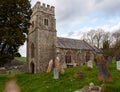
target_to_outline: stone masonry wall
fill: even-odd
[[[86,53],[89,52],[84,50],[80,51],[78,50],[74,50],[70,49],[72,50],[66,49],[60,49],[60,59],[62,64],[63,64],[67,61],[65,61],[65,56],[67,52],[70,52],[71,54],[71,63],[76,63],[77,66],[80,62],[81,65],[86,64]]]
[[[31,20],[30,21],[32,25],[31,26],[29,30],[28,39],[28,56],[29,68],[29,72],[31,72],[31,67],[30,63],[33,62],[34,64],[34,73],[37,73],[42,71],[46,71],[47,66],[50,60],[50,59],[54,59],[55,46],[56,42],[56,23],[54,11],[54,7],[49,5],[45,5],[44,3],[42,4],[39,2],[37,2],[33,8],[33,12],[31,16]],[[33,58],[31,58],[31,44],[34,43],[35,49],[35,57]],[[47,20],[47,25],[45,25],[45,20]]]

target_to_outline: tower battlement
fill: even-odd
[[[51,6],[47,4],[47,5],[44,3],[42,3],[38,1],[34,6],[32,9],[34,15],[35,12],[41,11],[47,13],[49,13],[54,15],[54,10],[55,12],[54,6]]]

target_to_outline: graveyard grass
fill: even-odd
[[[74,77],[74,75],[77,71],[77,67],[76,67],[65,69],[65,74],[60,76],[58,80],[54,80],[53,77],[53,72],[47,73],[31,74],[23,73],[19,73],[15,74],[15,77],[21,89],[21,92],[74,92],[74,91],[79,89],[86,85],[89,85],[90,82],[92,82],[96,85],[100,85],[104,84],[105,91],[103,92],[120,92],[120,72],[116,70],[116,64],[114,61],[109,67],[113,80],[114,81],[110,83],[102,82],[98,81],[97,76],[97,69],[95,65],[93,69],[87,68],[87,66],[81,66],[81,70],[84,74],[84,77],[81,79]],[[9,76],[10,75],[4,74],[0,74],[0,92],[3,92],[4,87],[5,83],[8,80]]]
[[[26,57],[15,57],[15,60],[17,60],[24,63],[26,62]]]

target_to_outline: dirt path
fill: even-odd
[[[4,92],[20,92],[20,89],[16,82],[17,81],[13,78],[12,78],[8,80],[5,86],[5,88]]]

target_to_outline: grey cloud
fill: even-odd
[[[85,16],[89,17],[91,15],[95,12],[99,12],[100,10],[100,12],[105,14],[109,16],[112,16],[110,15],[114,16],[114,14],[120,14],[119,12],[120,6],[120,0],[57,0],[55,1],[56,13],[57,19],[59,22],[64,21],[62,22],[71,20],[74,21],[75,21],[79,19],[80,20]]]
[[[87,7],[86,6],[86,2],[85,2],[82,0],[76,0],[72,1],[68,0],[59,0],[57,1],[56,2],[56,13],[58,21],[59,21],[74,20],[86,15],[86,13],[88,13],[89,12]]]
[[[67,36],[69,37],[75,33],[73,32],[69,32]]]
[[[115,14],[119,14],[120,16],[120,11],[119,13],[120,7],[120,0],[101,0],[101,2],[95,4],[97,5],[96,8],[98,10],[99,12],[99,10],[108,15],[110,15],[114,16]]]

